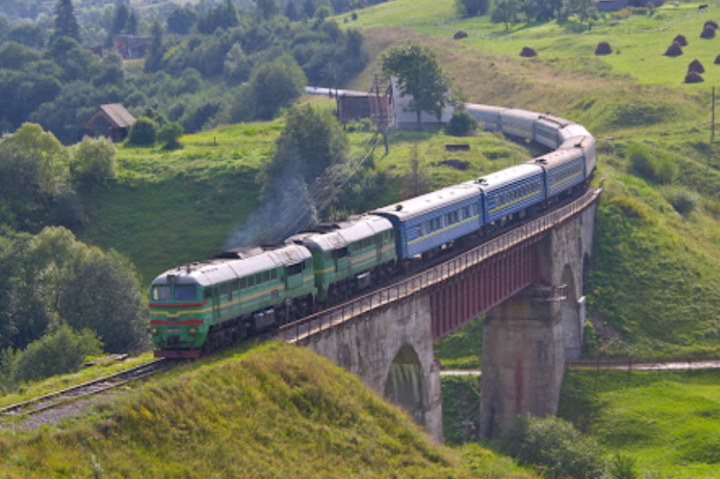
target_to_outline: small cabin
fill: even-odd
[[[108,138],[115,142],[120,142],[127,138],[130,129],[136,120],[121,104],[104,104],[96,111],[84,125],[84,133],[86,136],[97,137],[103,136]]]
[[[347,91],[338,96],[337,100],[338,110],[338,117],[342,124],[346,124],[350,121],[356,121],[365,118],[369,118],[375,121],[381,117],[390,118],[390,104],[387,96],[357,92],[353,92]]]
[[[114,37],[115,43],[115,50],[121,55],[124,60],[143,58],[145,56],[147,49],[152,44],[152,37],[147,36],[121,35],[117,35]]]

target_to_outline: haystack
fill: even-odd
[[[715,30],[716,29],[711,26],[705,26],[700,36],[702,38],[707,39],[714,38],[715,36]]]
[[[704,80],[700,74],[696,72],[688,72],[685,78],[684,83],[699,83],[704,82]]]
[[[715,58],[714,63],[715,64],[720,64],[720,55],[719,55]]]
[[[687,46],[688,44],[687,40],[685,36],[681,34],[678,34],[673,40],[673,41],[678,43],[681,47]]]
[[[612,49],[608,42],[603,41],[603,42],[598,43],[598,44],[595,51],[595,55],[605,55],[610,54],[612,53]]]
[[[688,72],[704,73],[706,71],[705,70],[702,64],[696,59],[689,64],[688,68]]]
[[[715,29],[718,29],[719,27],[717,22],[713,20],[709,20],[705,22],[704,27],[710,26],[711,27]]]
[[[454,40],[459,40],[467,37],[468,35],[467,33],[461,30],[455,33],[453,37]]]
[[[678,56],[683,54],[682,48],[678,42],[673,42],[669,48],[668,46],[668,48],[664,54],[664,55],[674,57],[674,56]]]
[[[533,48],[525,46],[527,47],[523,47],[522,51],[520,52],[520,56],[525,57],[537,57],[537,53]]]

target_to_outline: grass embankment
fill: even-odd
[[[720,476],[720,432],[716,426],[720,413],[720,371],[673,372],[570,372],[566,374],[560,415],[577,420],[607,448],[637,459],[637,470],[662,472],[664,477],[706,479]]]
[[[52,477],[185,477],[189,478],[352,477],[503,477],[520,479],[534,477],[513,466],[508,461],[472,447],[463,450],[462,455],[435,444],[403,413],[363,387],[358,379],[307,350],[283,344],[271,344],[229,357],[225,361],[205,364],[195,363],[122,395],[111,402],[96,406],[91,415],[53,428],[24,433],[5,432],[0,437],[0,469],[3,477],[43,478]]]

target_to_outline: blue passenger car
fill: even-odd
[[[487,224],[501,219],[530,207],[543,201],[546,197],[543,169],[537,166],[529,164],[523,164],[493,173],[477,179],[472,182],[482,190],[484,199],[484,223]]]
[[[555,196],[581,183],[585,180],[585,157],[582,148],[569,148],[555,151],[532,160],[527,163],[539,166],[545,170],[545,175],[546,187],[549,197]]]
[[[400,259],[408,259],[442,246],[469,234],[477,232],[483,224],[481,220],[482,200],[481,193],[475,184],[466,183],[449,187],[370,212],[386,218],[392,222],[395,230],[397,254]]]
[[[477,119],[484,131],[500,131],[501,127],[501,113],[505,108],[494,106],[467,103],[465,106],[467,113]]]
[[[551,115],[541,115],[535,124],[535,129],[534,140],[539,143],[544,145],[552,149],[556,149],[561,142],[560,137],[560,130],[573,123],[571,121]]]

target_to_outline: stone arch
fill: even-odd
[[[563,334],[563,341],[566,359],[579,359],[581,355],[583,318],[580,312],[578,285],[573,270],[570,265],[566,264],[563,268],[561,282],[566,285],[566,298],[560,303],[560,317]]]
[[[411,346],[405,345],[399,350],[390,366],[384,389],[384,396],[395,404],[407,410],[412,417],[421,425],[425,425],[426,395],[426,387],[421,363],[417,354]]]

